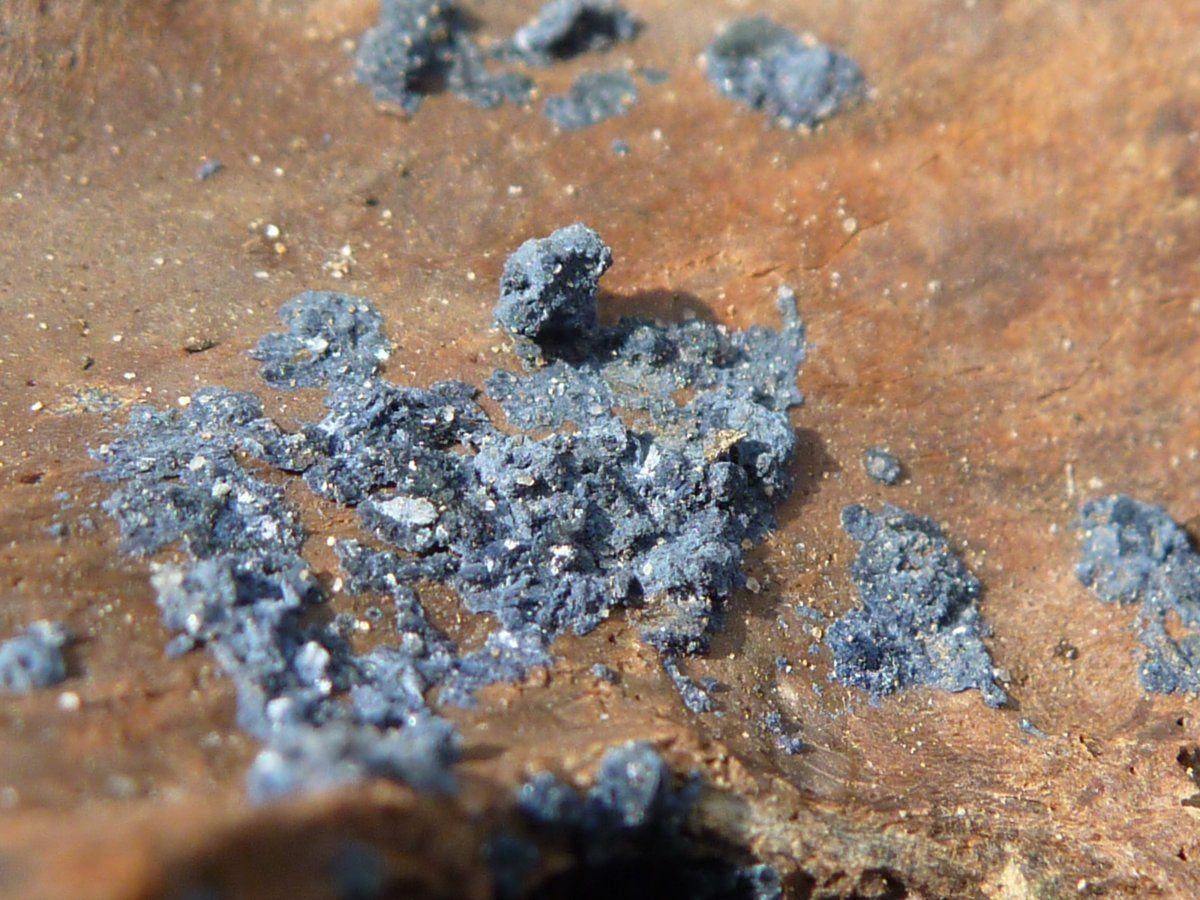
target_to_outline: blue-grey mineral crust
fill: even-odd
[[[421,791],[448,793],[456,787],[449,769],[458,756],[459,742],[457,733],[447,721],[431,718],[406,728],[382,730],[332,723],[322,727],[300,726],[287,730],[256,758],[247,776],[248,793],[252,801],[266,803],[298,792],[324,790],[351,786],[369,777],[379,777],[404,782]]]
[[[369,301],[341,294],[308,291],[285,303],[280,311],[280,317],[288,328],[288,332],[267,335],[261,339],[252,356],[263,363],[262,377],[271,386],[280,388],[319,387],[331,382],[345,381],[360,382],[374,374],[391,353],[391,344],[382,332],[383,319]]]
[[[898,458],[890,452],[881,448],[874,447],[866,450],[863,457],[864,470],[871,479],[886,485],[895,485],[900,480],[902,473],[902,467]]]
[[[806,42],[800,36],[762,16],[735,21],[709,45],[705,55],[708,78],[722,94],[765,114],[773,121],[785,127],[814,127],[861,97],[866,89],[862,70],[851,58],[823,44]]]
[[[639,96],[638,88],[631,77],[623,70],[584,73],[577,78],[565,94],[549,96],[545,102],[544,115],[560,129],[566,131],[578,130],[624,114],[637,103]]]
[[[125,552],[143,556],[178,542],[193,558],[192,564],[157,567],[152,579],[164,624],[177,635],[167,647],[173,655],[206,645],[237,688],[237,723],[267,745],[250,774],[250,795],[264,801],[290,790],[326,789],[367,775],[403,778],[425,787],[447,788],[455,749],[450,726],[429,713],[423,697],[403,694],[397,668],[380,668],[371,657],[355,658],[334,626],[310,622],[305,612],[326,599],[300,552],[306,534],[280,489],[249,474],[239,459],[243,455],[291,473],[312,467],[317,450],[303,433],[286,433],[264,415],[257,397],[208,387],[195,393],[189,406],[176,412],[137,407],[119,438],[97,449],[94,455],[105,464],[101,477],[121,484],[104,505],[121,527]],[[398,671],[437,674],[441,661],[435,643],[404,644],[407,629],[399,635],[405,655]],[[404,723],[404,739],[377,730],[379,720]],[[359,693],[378,687],[386,700],[359,704]],[[421,623],[399,611],[397,627],[420,631]],[[341,304],[333,301],[327,321],[337,321]],[[334,334],[333,343],[346,344],[349,334]],[[340,319],[348,330],[353,331],[352,319]]]
[[[67,674],[62,649],[67,642],[68,634],[63,625],[42,621],[31,624],[20,634],[0,643],[0,692],[23,693],[56,685],[65,680]]]
[[[597,322],[597,296],[599,280],[612,265],[612,252],[597,233],[579,222],[558,230],[545,238],[530,239],[521,245],[506,261],[501,278],[500,297],[495,313],[498,324],[509,333],[542,344],[577,341],[585,338],[595,329]]]
[[[1174,521],[1163,507],[1141,502],[1121,494],[1087,501],[1080,510],[1080,525],[1085,534],[1076,571],[1078,579],[1103,601],[1125,605],[1139,604],[1138,627],[1140,639],[1147,651],[1138,671],[1144,689],[1159,693],[1200,693],[1200,559],[1186,531]],[[1173,619],[1179,627],[1170,629]]]
[[[709,691],[681,671],[676,660],[672,657],[668,657],[663,660],[664,669],[674,684],[686,708],[693,713],[700,714],[712,711],[714,704]]]
[[[453,57],[457,10],[453,0],[381,0],[378,25],[363,35],[358,50],[356,74],[360,81],[371,87],[377,99],[395,104],[408,113],[415,112],[422,100],[445,76]]]
[[[471,706],[481,687],[524,679],[532,668],[552,665],[551,642],[563,633],[587,634],[619,608],[631,611],[645,640],[662,651],[690,707],[706,709],[708,691],[679,674],[674,657],[703,649],[725,603],[743,582],[742,557],[774,527],[774,508],[789,493],[795,441],[787,410],[801,401],[794,379],[807,349],[793,293],[779,294],[784,327],[733,333],[707,322],[597,324],[597,287],[612,254],[596,233],[579,224],[523,245],[505,267],[496,319],[526,350],[524,372],[497,372],[487,385],[512,428],[541,428],[541,435],[499,429],[478,402],[475,387],[453,380],[418,389],[382,381],[376,368],[389,349],[378,314],[365,301],[327,293],[305,293],[283,307],[289,332],[267,337],[255,351],[269,383],[289,388],[322,384],[327,391],[325,418],[288,432],[265,415],[257,396],[215,388],[198,390],[182,410],[136,407],[119,435],[93,452],[115,489],[104,505],[120,526],[123,551],[140,557],[177,545],[192,562],[157,567],[152,579],[173,655],[205,646],[237,687],[239,724],[265,745],[250,775],[251,796],[266,801],[293,791],[333,788],[368,777],[396,778],[430,790],[450,790],[458,739],[436,710],[444,705]],[[391,597],[390,636],[368,653],[354,653],[346,637],[356,628],[352,615],[313,616],[331,598],[301,555],[308,536],[283,487],[266,479],[263,469],[299,476],[316,496],[356,510],[362,529],[383,546],[350,539],[334,542],[347,590]],[[488,617],[492,629],[479,648],[464,652],[427,620],[417,590],[431,580],[453,587],[466,611]],[[376,610],[371,623],[386,630],[390,618]],[[685,387],[693,396],[681,405],[674,394]]]
[[[863,605],[851,610],[827,627],[825,639],[834,659],[833,679],[868,692],[875,700],[916,685],[927,685],[951,692],[978,689],[989,706],[1001,706],[1006,700],[1005,692],[994,682],[992,661],[982,639],[988,631],[976,607],[982,586],[950,547],[944,533],[934,521],[885,504],[878,514],[856,504],[843,509],[842,524],[848,535],[860,544],[860,550],[849,568]]]
[[[643,742],[631,742],[608,750],[602,759],[594,784],[585,792],[581,792],[548,773],[539,774],[520,788],[517,797],[518,809],[534,823],[579,831],[596,838],[619,833],[651,830],[673,831],[678,829],[698,795],[698,785],[692,780],[679,787],[675,786],[673,776],[665,761],[651,745]]]
[[[763,723],[769,733],[774,736],[776,746],[783,752],[789,755],[796,755],[803,751],[804,747],[803,741],[794,733],[795,729],[789,726],[780,712],[772,711],[764,716]]]
[[[517,807],[539,837],[564,839],[579,860],[580,878],[586,877],[592,885],[602,884],[609,865],[638,862],[646,880],[642,887],[652,894],[716,900],[720,898],[744,898],[748,900],[775,900],[783,895],[778,872],[768,865],[744,865],[700,852],[685,832],[687,817],[700,795],[700,785],[694,776],[679,783],[660,754],[648,743],[632,742],[607,750],[591,787],[582,791],[546,771],[535,776],[517,790]]]
[[[510,54],[530,63],[543,65],[589,52],[607,49],[615,43],[632,40],[636,35],[639,27],[637,19],[616,0],[552,0],[543,6],[536,16],[514,34],[507,49]]]
[[[454,0],[381,0],[378,24],[361,36],[354,71],[359,81],[371,88],[376,100],[412,115],[427,96],[446,90],[485,110],[507,103],[528,105],[534,90],[534,82],[522,72],[490,68],[496,61],[542,66],[634,39],[639,29],[639,21],[615,0],[552,0],[508,40],[486,51],[475,41],[471,16]],[[639,97],[630,75],[617,71],[581,76],[567,94],[548,98],[544,113],[563,130],[579,129],[625,112]]]
[[[1175,608],[1184,600],[1200,600],[1200,560],[1183,528],[1174,522],[1163,507],[1144,503],[1123,495],[1117,495],[1085,502],[1080,511],[1080,523],[1084,536],[1080,559],[1076,569],[1077,578],[1103,601],[1125,605],[1140,603],[1163,608]]]
[[[206,159],[196,170],[194,176],[196,181],[203,182],[208,181],[226,168],[221,160],[214,158]]]
[[[529,79],[517,73],[489,71],[483,53],[470,34],[469,20],[454,0],[381,0],[378,24],[363,35],[358,49],[355,73],[359,81],[370,87],[377,100],[397,107],[406,113],[415,113],[427,95],[447,88],[480,108],[490,108],[506,101],[519,104],[527,102],[533,86]]]

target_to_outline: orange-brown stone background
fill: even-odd
[[[56,690],[0,699],[0,892],[16,897],[142,897],[208,886],[238,896],[327,896],[329,855],[347,838],[381,847],[399,896],[485,896],[489,888],[477,847],[512,784],[545,765],[585,780],[606,745],[633,737],[654,740],[679,769],[698,768],[719,788],[700,805],[695,826],[780,867],[793,894],[888,896],[1197,896],[1200,838],[1186,751],[1200,741],[1195,698],[1141,693],[1131,612],[1098,603],[1075,582],[1073,515],[1082,496],[1119,491],[1165,504],[1180,522],[1200,517],[1200,9],[1189,0],[813,0],[745,2],[629,0],[648,25],[636,43],[539,73],[542,92],[565,87],[578,71],[630,62],[671,71],[626,117],[560,136],[534,108],[479,111],[451,96],[432,97],[411,121],[381,113],[351,76],[352,42],[376,15],[371,0],[0,0],[0,638],[38,617],[64,619],[76,633],[69,680]],[[735,327],[775,322],[772,295],[780,283],[797,288],[814,348],[801,378],[799,489],[749,568],[763,589],[734,599],[726,629],[687,671],[723,680],[722,716],[692,716],[627,622],[557,644],[561,662],[529,683],[487,690],[476,712],[456,712],[466,743],[463,797],[443,806],[388,785],[256,811],[245,804],[241,780],[256,746],[232,724],[232,690],[203,652],[170,662],[143,564],[121,558],[87,454],[125,414],[89,412],[100,402],[173,404],[203,383],[259,390],[284,423],[318,414],[320,396],[263,392],[246,351],[275,324],[277,306],[302,288],[336,289],[372,298],[398,346],[386,376],[423,384],[449,375],[477,383],[511,356],[489,322],[501,263],[521,240],[583,219],[615,248],[602,308],[675,318],[691,308]],[[855,548],[836,523],[843,504],[889,500],[940,520],[983,582],[991,649],[1014,703],[992,711],[976,695],[915,690],[875,706],[826,682],[826,656],[773,682],[775,656],[803,660],[811,640],[789,608],[800,601],[836,615],[856,601],[844,569]],[[759,9],[845,49],[865,67],[873,99],[809,136],[774,129],[716,95],[695,60],[720,23]],[[310,559],[327,580],[338,573],[323,538],[353,532],[353,516],[296,492],[314,536]],[[889,490],[866,479],[859,456],[868,445],[888,444],[907,464],[907,481]],[[808,751],[784,757],[760,727],[763,710],[779,706],[798,724]],[[477,0],[484,38],[508,34],[537,4]],[[438,621],[469,641],[451,597],[426,592]],[[587,669],[600,659],[623,671],[620,685],[597,685]],[[206,156],[227,168],[203,184],[192,176]],[[44,531],[56,517],[72,530],[62,542]]]

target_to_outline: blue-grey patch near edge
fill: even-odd
[[[833,680],[867,691],[876,700],[914,685],[928,685],[952,692],[978,689],[989,706],[1001,706],[1007,695],[994,681],[991,657],[981,639],[989,632],[976,607],[982,586],[953,551],[937,523],[887,504],[877,513],[853,504],[842,511],[843,528],[861,547],[849,570],[862,602],[825,628],[825,642],[834,658]]]
[[[1079,581],[1105,602],[1139,606],[1137,625],[1140,641],[1147,650],[1138,669],[1139,680],[1146,690],[1158,693],[1200,693],[1200,559],[1186,531],[1174,521],[1163,507],[1142,502],[1121,494],[1085,501],[1080,512],[1079,525],[1084,535],[1076,571]],[[1178,618],[1183,634],[1170,632],[1165,625],[1172,614]]]

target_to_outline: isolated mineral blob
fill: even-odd
[[[814,127],[860,98],[865,93],[865,80],[857,63],[838,51],[819,43],[807,42],[798,35],[762,16],[737,20],[717,36],[707,49],[705,56],[708,77],[722,94],[765,114],[783,127]]]
[[[871,479],[886,485],[895,485],[900,480],[902,473],[902,467],[899,459],[891,453],[881,448],[874,447],[866,450],[863,457],[864,470]]]
[[[1087,501],[1081,508],[1079,524],[1084,536],[1076,577],[1103,601],[1125,605],[1139,605],[1138,631],[1146,653],[1138,671],[1144,689],[1160,693],[1195,693],[1200,691],[1200,574],[1200,559],[1186,531],[1160,506],[1144,503],[1121,494]]]
[[[612,252],[597,233],[584,225],[576,224],[558,230],[548,237],[527,240],[506,261],[501,279],[500,298],[495,314],[498,324],[508,332],[541,343],[575,340],[589,335],[597,325],[597,295],[599,280],[612,265]]]
[[[543,6],[536,16],[513,35],[510,44],[511,52],[523,60],[536,64],[544,64],[607,48],[618,42],[631,40],[636,36],[639,24],[636,18],[615,0],[552,0]]]
[[[492,63],[506,61],[543,66],[635,38],[638,20],[614,0],[551,0],[507,41],[488,52],[479,46],[472,33],[472,15],[454,0],[381,0],[378,24],[363,35],[358,46],[355,73],[359,81],[371,88],[376,99],[409,114],[415,113],[426,96],[446,90],[485,110],[506,102],[521,105],[529,102],[534,86],[532,79],[518,71],[492,69]],[[622,111],[636,99],[636,90],[616,92],[611,74],[581,79],[569,95],[547,105],[547,114],[563,128],[578,128]]]
[[[410,114],[418,109],[424,97],[447,88],[483,109],[493,107],[502,102],[525,103],[532,90],[532,81],[516,73],[504,72],[493,74],[488,70],[483,53],[471,36],[467,18],[454,0],[381,0],[378,24],[363,35],[359,45],[355,72],[358,80],[370,87],[378,100],[391,104]]]
[[[624,70],[585,73],[577,78],[567,93],[548,97],[543,112],[557,127],[565,131],[576,130],[591,126],[607,119],[622,115],[635,105],[639,97],[639,92],[632,78]]]
[[[861,545],[849,569],[863,605],[851,610],[827,627],[824,638],[834,658],[834,680],[865,690],[876,700],[915,685],[927,685],[951,692],[978,689],[991,707],[1004,704],[1007,695],[993,680],[991,659],[982,640],[988,631],[976,607],[982,586],[950,547],[944,533],[934,521],[886,504],[877,514],[859,505],[844,508],[841,519],[847,534]]]
[[[56,685],[66,679],[66,666],[62,651],[68,637],[66,629],[61,625],[43,621],[30,624],[24,632],[0,644],[0,692],[23,693]]]

